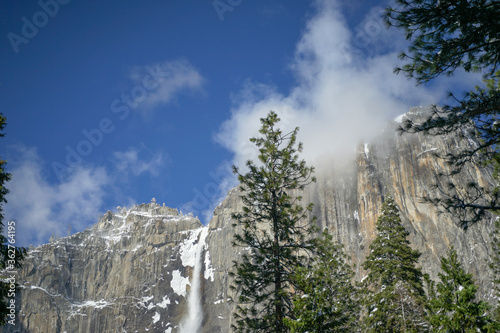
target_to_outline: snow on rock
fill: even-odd
[[[153,324],[157,323],[160,319],[160,314],[157,312],[156,311],[153,317],[152,316],[153,322]]]
[[[211,264],[209,251],[207,250],[205,254],[205,258],[204,262],[205,264],[204,277],[206,280],[214,281],[214,270]]]
[[[81,304],[71,304],[71,309],[70,309],[68,318],[71,318],[78,315],[79,316],[86,316],[88,315],[84,312],[80,312],[85,308],[91,308],[100,310],[101,309],[108,306],[114,305],[114,303],[109,302],[103,299],[98,301],[89,300]]]
[[[103,299],[98,301],[89,300],[81,304],[72,304],[72,308],[83,308],[90,307],[98,309],[101,309],[105,307],[113,305],[114,303],[109,302]]]
[[[150,304],[150,301],[152,301],[154,297],[154,296],[150,295],[152,296],[146,296],[142,297],[142,299],[137,303],[142,307],[146,308],[149,310],[155,307],[155,305],[151,302]]]
[[[158,307],[165,309],[167,308],[167,305],[171,304],[170,299],[169,300],[168,295],[167,295],[163,297],[162,302],[157,304]]]
[[[180,246],[179,252],[181,257],[182,265],[186,267],[187,266],[194,267],[196,262],[196,256],[197,248],[196,243],[198,239],[199,233],[205,228],[201,228],[190,231],[190,237],[183,242]]]
[[[402,123],[406,117],[407,116],[406,113],[404,114],[402,114],[394,118],[394,121],[397,123]]]
[[[173,290],[177,295],[185,297],[187,293],[187,288],[186,290],[187,285],[190,285],[189,278],[190,277],[183,277],[181,276],[181,272],[178,270],[174,270],[172,273],[172,279],[170,285]]]
[[[435,151],[438,149],[434,147],[434,148],[427,149],[417,155],[416,158],[420,157],[421,156],[426,153],[430,152]]]

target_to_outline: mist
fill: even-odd
[[[336,1],[324,1],[315,2],[315,13],[307,23],[297,43],[294,57],[288,67],[297,79],[289,93],[278,92],[274,87],[250,81],[234,96],[230,119],[223,123],[215,140],[234,154],[233,164],[245,170],[245,162],[250,159],[256,160],[257,151],[248,139],[257,136],[261,118],[265,117],[273,109],[282,120],[278,125],[285,133],[299,127],[298,141],[304,144],[303,158],[319,170],[333,159],[338,160],[349,158],[361,142],[370,142],[392,118],[408,111],[410,107],[437,103],[446,91],[446,84],[436,85],[431,89],[421,86],[417,86],[403,75],[393,75],[393,69],[399,62],[397,55],[405,46],[404,36],[397,31],[386,29],[381,18],[383,8],[373,8],[356,29],[350,30],[342,13],[340,4]]]

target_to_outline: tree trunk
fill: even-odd
[[[281,298],[282,283],[280,265],[279,228],[278,205],[278,198],[276,192],[272,191],[272,203],[273,201],[272,211],[274,239],[273,248],[274,246],[273,256],[274,256],[273,260],[275,264],[275,275],[274,279],[275,285],[275,300],[276,332],[280,333],[284,332],[283,319],[283,306]]]

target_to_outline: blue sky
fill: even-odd
[[[436,103],[449,87],[449,82],[441,79],[430,86],[415,87],[414,83],[392,73],[399,52],[406,44],[400,32],[385,29],[379,16],[387,1],[378,1],[232,0],[192,0],[110,1],[42,0],[17,2],[0,1],[0,110],[7,118],[6,136],[2,139],[0,156],[8,161],[8,171],[13,173],[5,214],[7,219],[16,219],[18,244],[24,245],[45,243],[52,234],[62,236],[82,230],[96,222],[99,215],[116,207],[148,202],[154,197],[159,202],[195,214],[206,224],[214,207],[236,183],[228,168],[233,164],[240,165],[256,155],[247,139],[256,135],[260,119],[272,108],[281,115],[283,128],[300,126],[299,139],[305,143],[304,156],[312,165],[352,150],[355,144],[376,134],[382,124],[416,105]],[[453,82],[470,82],[459,75]]]

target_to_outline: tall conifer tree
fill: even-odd
[[[472,278],[472,274],[467,274],[462,267],[458,260],[456,252],[452,246],[448,252],[447,258],[441,258],[441,267],[444,273],[439,273],[440,281],[436,287],[436,291],[431,290],[429,294],[434,295],[429,301],[430,314],[429,319],[433,331],[440,332],[460,333],[479,332],[494,332],[493,330],[489,330],[487,326],[493,327],[491,319],[486,315],[489,305],[484,301],[476,301],[476,295],[477,289]]]
[[[291,329],[291,333],[320,332],[356,332],[359,327],[358,322],[361,308],[360,303],[361,292],[353,283],[354,272],[347,263],[342,244],[332,241],[332,237],[325,229],[321,237],[314,240],[315,248],[315,256],[311,267],[300,267],[294,276],[298,293],[294,296],[294,320],[287,320],[287,324]]]
[[[262,126],[260,130],[261,137],[249,139],[259,148],[258,165],[251,161],[247,161],[248,173],[240,174],[235,166],[233,171],[238,174],[244,207],[243,211],[232,215],[236,222],[234,226],[242,226],[242,231],[234,235],[233,245],[248,249],[242,256],[241,261],[235,261],[232,274],[234,281],[232,288],[237,294],[237,308],[233,329],[238,332],[287,332],[283,319],[291,316],[292,307],[291,284],[291,274],[300,266],[304,264],[306,252],[312,247],[306,240],[312,231],[308,219],[313,204],[308,205],[304,209],[300,204],[301,196],[291,196],[293,190],[301,190],[308,184],[315,180],[312,167],[307,167],[304,160],[299,160],[298,153],[302,151],[302,143],[296,143],[298,128],[287,134],[283,134],[281,130],[275,127],[279,120],[277,114],[271,111],[266,118],[261,119]]]
[[[364,282],[371,292],[366,301],[367,311],[365,318],[365,324],[368,332],[416,332],[425,331],[426,326],[424,309],[425,295],[423,287],[423,275],[421,269],[416,266],[421,253],[417,250],[413,250],[408,239],[409,234],[402,225],[398,210],[393,199],[388,196],[382,207],[382,213],[377,222],[377,235],[370,247],[371,251],[362,267],[369,272]]]
[[[495,278],[493,282],[494,284],[494,291],[497,298],[497,302],[496,306],[493,311],[493,317],[495,321],[494,323],[490,325],[495,327],[500,332],[500,221],[498,218],[495,222],[495,228],[493,234],[493,239],[492,246],[493,254],[491,257],[492,263],[491,261],[490,266],[494,273]]]

